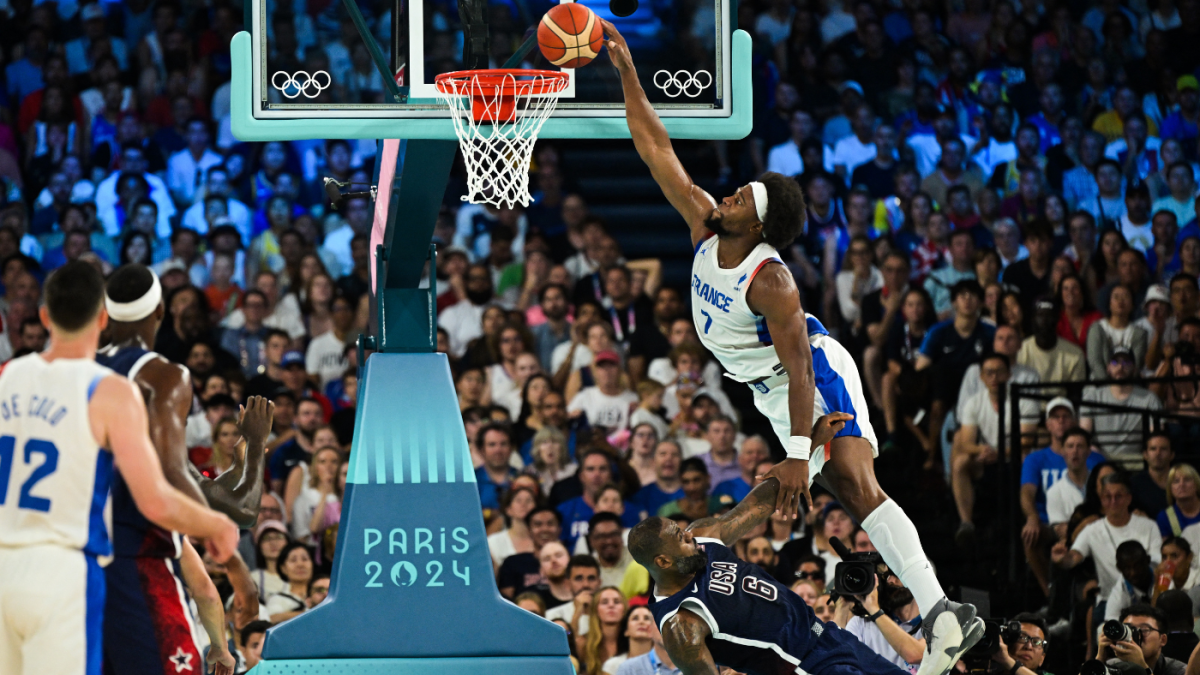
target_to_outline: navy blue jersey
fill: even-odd
[[[161,558],[177,558],[181,552],[177,535],[151,523],[140,513],[127,485],[118,471],[114,477],[112,485],[112,522],[114,555],[127,557],[142,556]],[[147,362],[159,357],[157,353],[136,347],[122,347],[108,346],[98,352],[96,358],[99,363],[132,381]]]
[[[699,615],[708,625],[712,635],[705,642],[716,663],[750,675],[777,675],[800,673],[811,675],[908,675],[905,671],[879,656],[834,623],[821,623],[802,599],[755,565],[738,559],[730,549],[717,539],[698,537],[694,540],[704,551],[709,562],[688,587],[669,597],[657,597],[650,607],[660,628],[682,608]]]
[[[801,597],[780,584],[756,565],[740,560],[720,540],[698,537],[694,540],[705,552],[709,562],[690,586],[667,598],[658,598],[650,607],[660,627],[682,608],[697,614],[708,624],[712,634],[707,646],[717,663],[751,675],[772,675],[795,672],[801,661],[811,650],[814,642],[825,629]]]

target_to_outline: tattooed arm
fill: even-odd
[[[708,517],[694,521],[687,529],[695,536],[718,538],[729,547],[768,518],[775,509],[781,483],[776,477],[769,475],[765,479],[760,475],[761,482],[733,509],[720,517]],[[824,415],[813,425],[812,433],[813,447],[818,448],[829,442],[851,416],[844,413],[837,412]]]
[[[667,621],[662,634],[664,645],[673,663],[686,675],[716,675],[720,672],[706,644],[706,639],[712,634],[709,626],[698,616],[689,610],[681,608],[676,615]]]
[[[718,517],[708,517],[694,521],[687,529],[695,537],[709,537],[719,539],[729,546],[769,518],[775,507],[780,482],[772,476],[760,483],[732,510]]]

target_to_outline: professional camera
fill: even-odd
[[[883,563],[882,556],[874,552],[851,553],[838,538],[831,538],[830,542],[835,551],[841,558],[835,569],[834,581],[831,597],[835,602],[838,596],[852,599],[856,596],[862,597],[870,594],[876,587],[879,568]]]
[[[991,659],[1000,649],[1001,640],[1008,646],[1014,645],[1021,632],[1020,622],[1001,619],[985,619],[986,635],[963,655],[962,660],[969,672],[983,672],[989,670]]]
[[[1135,630],[1130,626],[1117,620],[1109,620],[1104,622],[1102,629],[1103,634],[1111,643],[1115,643],[1123,641],[1129,641],[1140,646],[1142,643],[1142,636],[1141,631]]]

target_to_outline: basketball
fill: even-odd
[[[577,3],[558,4],[544,15],[538,28],[538,42],[542,53],[553,65],[565,68],[577,68],[587,65],[596,57],[602,47],[603,39],[602,25],[594,13],[586,6]]]

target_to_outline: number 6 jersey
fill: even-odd
[[[57,359],[50,363],[35,353],[8,362],[0,373],[0,547],[58,545],[100,557],[111,556],[109,497],[113,473],[113,455],[99,446],[90,426],[88,403],[98,383],[113,371],[88,359]]]
[[[700,616],[709,626],[712,636],[707,642],[710,653],[718,664],[752,675],[768,675],[797,672],[802,659],[811,652],[816,641],[826,629],[801,597],[773,579],[758,566],[738,559],[733,552],[717,539],[698,537],[694,540],[702,547],[709,563],[685,589],[669,597],[657,597],[650,607],[660,628],[682,608]]]

